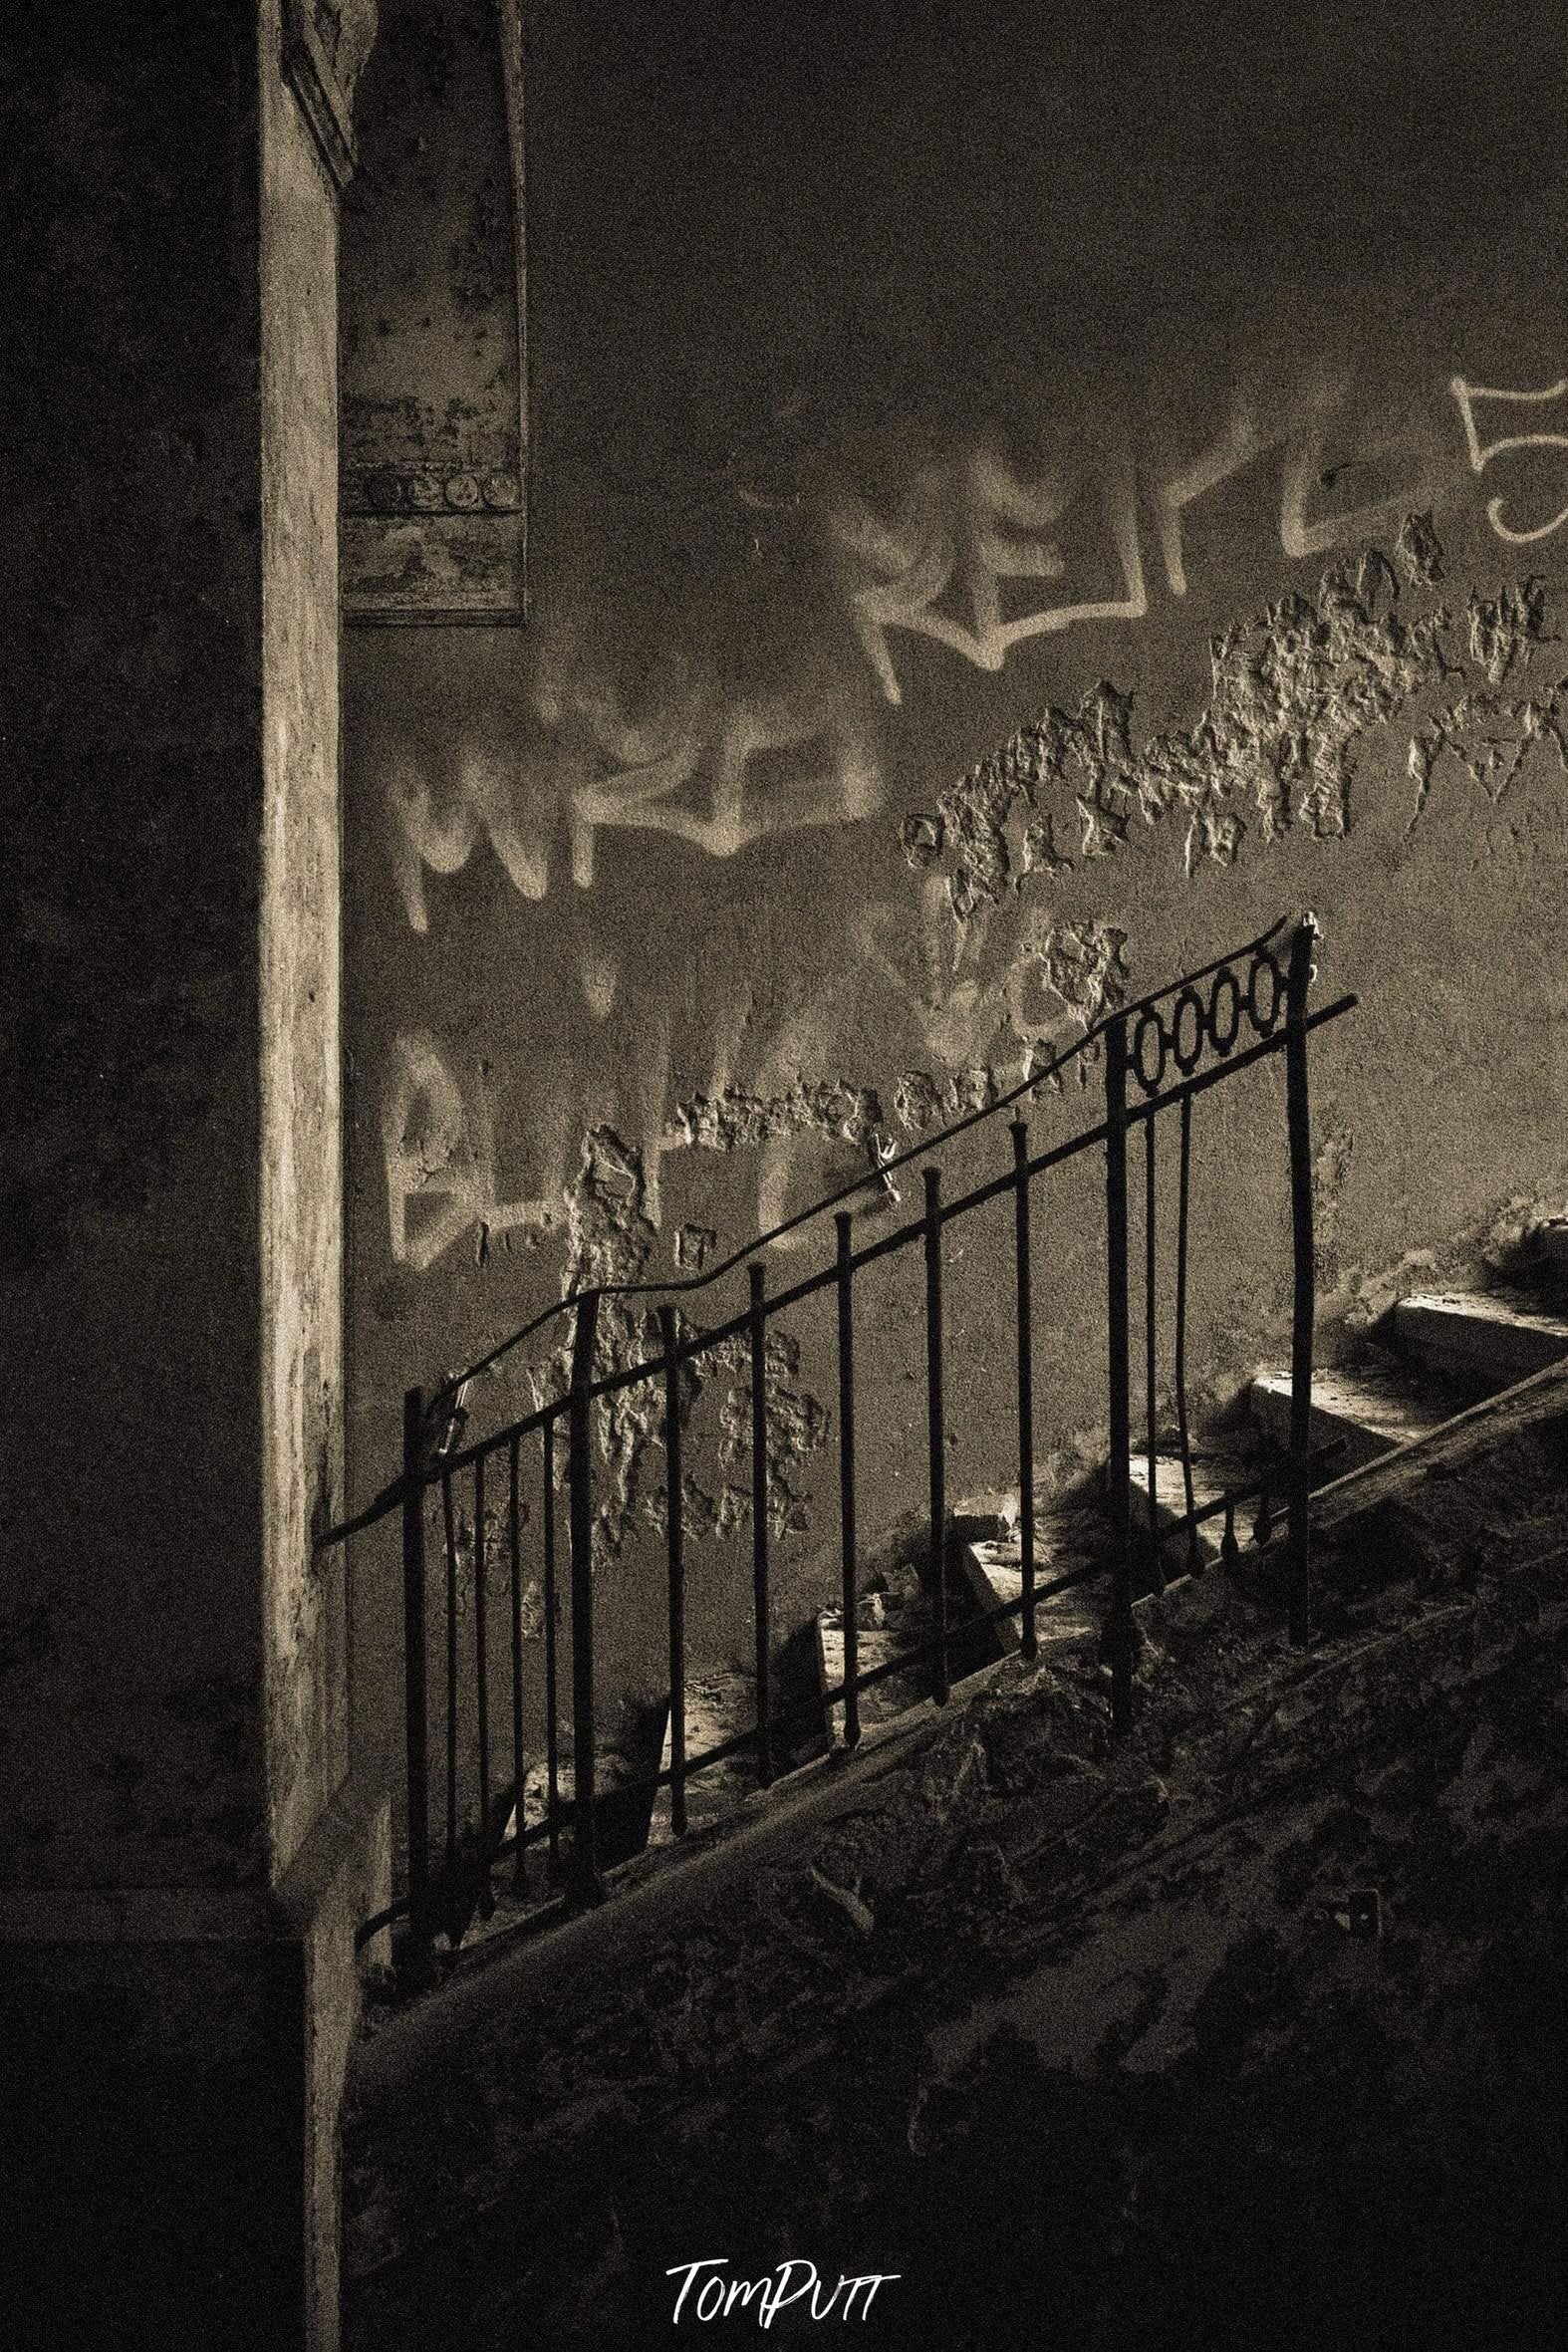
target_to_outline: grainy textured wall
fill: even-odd
[[[343,1489],[339,708],[338,682],[336,195],[294,92],[272,71],[263,74],[262,220],[262,711],[260,1157],[262,1366],[260,1407],[267,1473],[264,1580],[269,1826],[276,1870],[285,1869],[346,1770],[348,1727],[346,1581],[341,1555],[312,1556],[313,1536],[332,1523]],[[276,55],[276,17],[263,11],[265,56]]]
[[[29,1887],[220,1885],[263,1880],[261,1515],[235,1508],[262,1483],[254,1207],[258,1159],[256,884],[262,821],[255,43],[207,16],[142,20],[31,15],[6,90],[4,152],[15,186],[4,407],[13,448],[4,624],[12,678],[4,721],[6,1037],[3,1312],[12,1374],[6,1385],[0,1880]]]
[[[1322,1048],[1316,1084],[1321,1274],[1328,1309],[1354,1315],[1402,1256],[1563,1182],[1556,943],[1564,911],[1562,561],[1568,494],[1560,166],[1548,96],[1563,68],[1559,30],[1438,5],[1387,23],[1335,8],[1294,24],[1258,7],[1196,25],[1127,7],[1096,29],[1053,9],[751,11],[704,2],[653,27],[608,5],[530,10],[528,215],[532,387],[530,627],[360,630],[348,648],[356,1486],[388,1474],[402,1383],[457,1366],[578,1278],[687,1272],[1011,1080],[1108,1006],[1308,905],[1324,920],[1324,986],[1360,988],[1366,1009]],[[1277,1095],[1265,1080],[1200,1116],[1193,1361],[1217,1396],[1277,1343],[1285,1286]],[[349,446],[362,450],[399,364],[427,406],[428,342],[386,260],[390,239],[459,299],[494,158],[474,151],[441,187],[366,189],[348,260],[380,288],[374,378],[347,374]],[[1042,1208],[1042,1447],[1090,1446],[1099,1416],[1098,1215],[1093,1184],[1067,1179]],[[710,1366],[692,1434],[693,1640],[715,1655],[742,1641],[745,1372]],[[624,1678],[656,1681],[658,1456],[635,1397],[605,1433],[603,1618]],[[920,1492],[915,1276],[866,1284],[868,1525]],[[785,1560],[832,1532],[819,1488],[832,1380],[822,1327],[803,1315],[771,1368],[770,1456]],[[952,1488],[994,1480],[997,1224],[953,1243]],[[367,1687],[392,1672],[397,1617],[384,1562],[360,1566]],[[431,156],[453,152],[441,93],[422,82]],[[1073,1086],[1039,1113],[1053,1137],[1090,1116]],[[486,1419],[533,1401],[522,1377],[477,1400]],[[476,404],[474,352],[450,355],[453,402]],[[612,1314],[609,1344],[639,1346],[641,1323]],[[781,1281],[822,1235],[776,1255]]]

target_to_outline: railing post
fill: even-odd
[[[835,1216],[838,1326],[840,1476],[844,1712],[844,1748],[852,1752],[860,1741],[857,1558],[854,1340],[852,1278],[852,1219],[849,1211],[841,1210]]]
[[[664,1436],[666,1466],[666,1518],[671,1831],[678,1838],[687,1830],[685,1775],[686,1758],[683,1504],[683,1481],[676,1324],[673,1308],[666,1304],[658,1307],[657,1316],[664,1362]]]
[[[1312,1385],[1315,1308],[1315,1260],[1308,1075],[1307,1015],[1316,925],[1308,915],[1293,935],[1287,979],[1285,1064],[1292,1222],[1293,1276],[1292,1369],[1289,1488],[1289,1626],[1292,1643],[1305,1648],[1311,1641],[1310,1505]]]
[[[520,1439],[514,1435],[508,1447],[508,1551],[510,1582],[511,1678],[514,1812],[516,1835],[513,1864],[513,1891],[520,1895],[526,1888],[525,1793],[522,1615],[521,1610],[521,1556]]]
[[[417,1386],[404,1392],[402,1429],[402,1543],[408,1893],[409,1897],[408,1960],[411,1973],[422,1973],[427,1964],[431,1938],[429,1883],[427,1657],[423,1466],[424,1399]]]
[[[558,1885],[561,1877],[558,1665],[559,1605],[556,1565],[557,1555],[555,1517],[555,1422],[547,1419],[542,1432],[542,1541],[544,1560],[543,1594],[545,1649],[545,1725],[546,1735],[547,1875],[551,1885]]]
[[[928,1422],[929,1535],[932,1594],[937,1626],[932,1699],[938,1706],[946,1703],[949,1697],[948,1630],[945,1525],[945,1452],[941,1262],[940,1170],[930,1166],[923,1170],[926,1354]]]
[[[479,1786],[478,1827],[481,1902],[488,1898],[490,1889],[491,1769],[489,1722],[487,1593],[484,1455],[474,1461],[474,1524],[473,1543],[474,1581],[475,1689]]]
[[[1038,1655],[1035,1596],[1035,1564],[1031,1227],[1030,1223],[1028,1124],[1021,1118],[1010,1125],[1014,1154],[1019,1513],[1022,1620],[1021,1648],[1024,1659],[1031,1663]]]
[[[603,1900],[603,1888],[597,1868],[595,1808],[595,1756],[592,1556],[593,1512],[591,1452],[591,1388],[600,1293],[593,1288],[579,1297],[575,1322],[568,1416],[573,1674],[574,1823],[571,1893],[575,1907],[585,1908]]]
[[[1113,1555],[1113,1588],[1110,1644],[1113,1681],[1113,1722],[1118,1733],[1132,1726],[1134,1634],[1132,1576],[1127,1122],[1128,1033],[1126,1018],[1118,1018],[1106,1032],[1106,1128],[1109,1422],[1110,1437],[1108,1496]]]
[[[755,1687],[757,1714],[758,1777],[761,1786],[768,1787],[772,1781],[770,1665],[768,1483],[766,1436],[766,1340],[765,1269],[754,1259],[748,1269],[751,1394],[751,1444]]]

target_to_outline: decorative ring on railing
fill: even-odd
[[[1285,987],[1284,977],[1276,960],[1266,949],[1260,948],[1253,955],[1249,971],[1245,999],[1248,1020],[1255,1031],[1262,1038],[1269,1037],[1277,1026],[1283,1010]],[[1269,1004],[1266,1018],[1258,1007],[1258,979],[1265,970],[1269,976]]]
[[[1170,1041],[1165,1024],[1157,1007],[1151,1006],[1140,1015],[1133,1037],[1132,1062],[1138,1079],[1146,1094],[1153,1095],[1164,1080],[1170,1049]],[[1158,1042],[1159,1060],[1152,1076],[1145,1066],[1145,1039],[1152,1031]]]
[[[1262,1041],[1272,1037],[1285,1013],[1286,979],[1280,964],[1265,944],[1250,950],[1245,985],[1229,962],[1216,967],[1206,997],[1190,979],[1163,1000],[1150,1000],[1134,1010],[1128,1048],[1129,1069],[1146,1098],[1159,1094],[1172,1062],[1183,1081],[1193,1077],[1208,1046],[1222,1059],[1230,1055],[1238,1042],[1244,1012],[1251,1031]]]
[[[1183,1077],[1190,1076],[1201,1058],[1207,1034],[1202,1000],[1192,988],[1185,987],[1176,1000],[1172,1025],[1172,1050],[1176,1067]],[[1192,1019],[1192,1035],[1190,1048],[1183,1047],[1182,1036],[1183,1019],[1189,1011]]]
[[[1216,971],[1210,988],[1207,1012],[1207,1029],[1210,1042],[1220,1055],[1228,1055],[1235,1045],[1239,1033],[1242,1005],[1240,986],[1232,969],[1226,964]],[[1228,991],[1228,1025],[1222,1035],[1220,1030],[1219,1015],[1220,993],[1222,988]]]

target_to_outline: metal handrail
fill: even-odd
[[[1282,915],[1260,934],[1173,982],[1103,1016],[1067,1049],[997,1098],[795,1212],[700,1274],[663,1283],[610,1283],[565,1293],[462,1372],[451,1376],[425,1401],[426,1424],[434,1429],[471,1382],[482,1377],[508,1354],[591,1294],[598,1300],[640,1297],[672,1300],[707,1288],[790,1233],[874,1184],[890,1185],[894,1174],[1016,1105],[1070,1066],[1117,1026],[1135,1021],[1172,996],[1270,945],[1288,919]],[[563,1412],[566,1400],[554,1401],[463,1451],[426,1440],[431,1463],[425,1483],[434,1483],[442,1460],[450,1470],[469,1465],[478,1454],[514,1436],[523,1438]],[[399,1504],[405,1487],[401,1473],[360,1510],[315,1538],[315,1549],[324,1549],[368,1528]],[[857,1268],[900,1247],[925,1228],[923,1216],[892,1230],[853,1257]],[[749,1328],[749,1309],[716,1328],[701,1332],[677,1348],[677,1362]],[[943,1223],[1012,1187],[1011,1174],[968,1193],[941,1210]],[[1084,1132],[1031,1164],[1031,1175],[1104,1139],[1103,1127]],[[664,1361],[663,1354],[642,1366],[623,1370],[595,1390],[596,1396],[655,1375]],[[831,1270],[801,1282],[770,1302],[770,1309],[796,1304],[835,1277]],[[1349,998],[1330,1012],[1349,1009]]]
[[[1293,1259],[1291,1436],[1282,1479],[1263,1484],[1257,1538],[1265,1549],[1281,1527],[1287,1538],[1291,1640],[1312,1637],[1308,1513],[1314,1268],[1306,1043],[1312,1030],[1352,1008],[1354,996],[1308,1011],[1316,924],[1309,915],[1294,929],[1286,959],[1272,952],[1284,924],[1104,1017],[1065,1053],[990,1104],[759,1236],[717,1266],[686,1282],[594,1285],[567,1296],[426,1401],[416,1388],[405,1396],[402,1471],[367,1509],[320,1540],[331,1543],[400,1508],[402,1523],[409,1885],[390,1915],[409,1918],[412,1952],[425,1954],[438,1927],[457,1942],[500,1854],[512,1851],[520,1882],[527,1849],[548,1837],[552,1878],[560,1869],[554,1432],[565,1423],[570,1572],[572,1767],[570,1901],[581,1908],[603,1895],[597,1861],[592,1408],[640,1382],[662,1381],[668,1585],[670,1762],[652,1785],[669,1788],[673,1835],[685,1835],[688,1775],[749,1746],[763,1787],[777,1769],[779,1725],[772,1714],[766,1337],[768,1320],[832,1285],[837,1291],[844,1674],[828,1700],[843,1699],[845,1750],[860,1739],[859,1695],[890,1674],[928,1659],[933,1700],[943,1704],[951,1688],[943,1402],[944,1228],[1009,1191],[1015,1206],[1020,1597],[980,1617],[1020,1616],[1024,1657],[1037,1655],[1037,1608],[1099,1568],[1037,1584],[1034,1553],[1030,1184],[1048,1171],[1097,1146],[1106,1151],[1111,1595],[1107,1638],[1115,1730],[1133,1721],[1134,1555],[1147,1549],[1163,1589],[1169,1544],[1185,1540],[1187,1573],[1196,1572],[1199,1525],[1224,1511],[1223,1559],[1236,1557],[1235,1509],[1256,1487],[1196,1506],[1184,1391],[1192,1103],[1219,1081],[1275,1053],[1284,1055]],[[918,1242],[923,1255],[931,1639],[865,1673],[859,1668],[853,1281],[863,1268]],[[705,1350],[743,1339],[749,1356],[755,1727],[691,1757],[686,1752],[680,1368]],[[1032,1154],[1025,1118],[1011,1122],[1012,1166],[947,1201],[929,1153],[1023,1099],[1104,1038],[1105,1117],[1059,1145]],[[1186,1508],[1157,1532],[1157,1120],[1179,1111],[1176,1339],[1177,1433]],[[542,1437],[546,1820],[525,1822],[519,1455],[531,1437]],[[575,1312],[567,1392],[490,1436],[459,1447],[461,1388],[569,1305]],[[512,1774],[496,1821],[490,1711],[486,1466],[505,1457],[510,1572]],[[445,1864],[432,1876],[424,1497],[440,1487],[445,1569]],[[458,1827],[458,1549],[452,1482],[472,1472],[478,1838]],[[1130,1155],[1143,1136],[1144,1402],[1151,1535],[1135,1541],[1132,1504]],[[856,1248],[844,1200],[917,1157],[924,1159],[922,1211]],[[657,1299],[658,1354],[595,1375],[601,1301],[626,1296]],[[774,1238],[835,1209],[835,1254],[770,1297],[757,1253]],[[750,1261],[747,1306],[712,1329],[678,1330],[674,1302]],[[517,1836],[499,1837],[513,1811]]]
[[[692,1277],[661,1283],[627,1282],[592,1286],[601,1299],[641,1296],[671,1297],[705,1288],[796,1229],[873,1184],[889,1185],[895,1172],[934,1152],[956,1137],[998,1116],[1069,1066],[1118,1021],[1133,1019],[1177,991],[1270,943],[1284,926],[1284,916],[1255,938],[1173,983],[1104,1016],[1062,1053],[997,1098],[866,1172],[758,1235],[712,1267]],[[492,1369],[502,1358],[574,1304],[583,1293],[577,1290],[564,1295],[462,1372],[450,1376],[429,1402],[431,1416],[470,1382]]]

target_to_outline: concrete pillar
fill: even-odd
[[[15,2342],[332,2346],[337,2340],[336,2117],[354,2012],[353,1927],[380,1899],[387,1866],[385,1814],[350,1783],[342,1562],[313,1554],[342,1491],[336,276],[338,196],[352,161],[351,89],[375,31],[374,1],[90,5],[21,11],[0,41],[0,145],[10,179],[0,415],[13,452],[1,597],[8,1064],[0,1158],[0,1322],[6,1331],[0,1529],[0,2091],[5,2236],[20,2276],[0,2287]]]

